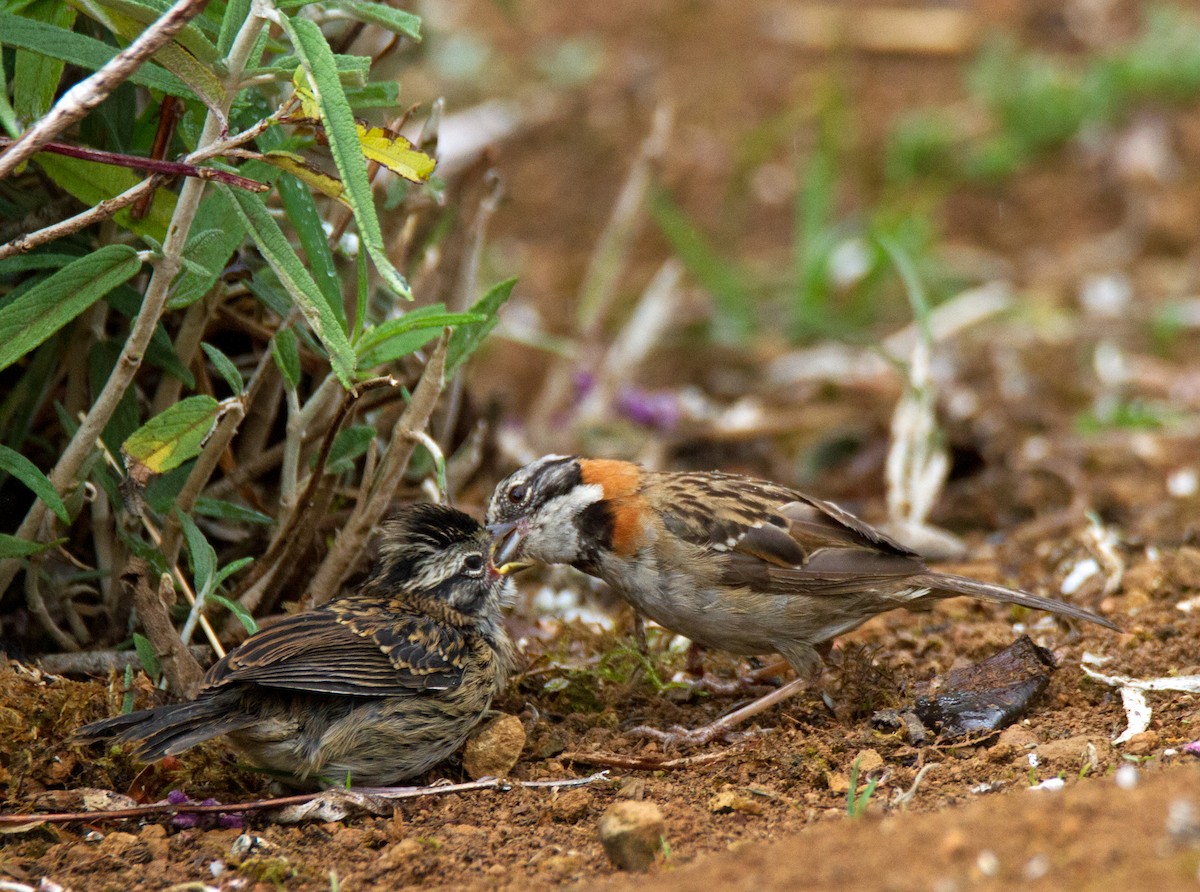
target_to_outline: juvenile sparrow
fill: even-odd
[[[523,560],[569,564],[606,582],[640,613],[701,645],[745,656],[779,652],[800,678],[714,724],[687,735],[666,735],[670,741],[706,742],[741,721],[802,688],[818,676],[832,639],[887,611],[960,595],[1045,610],[1116,629],[1110,621],[1083,608],[1001,586],[930,570],[914,552],[835,505],[767,481],[716,472],[653,472],[629,462],[548,455],[517,470],[496,487],[486,521],[497,541],[494,559],[498,565],[523,566]]]
[[[476,520],[452,508],[424,503],[407,507],[384,526],[379,564],[358,592],[284,619],[256,633],[211,667],[195,700],[116,716],[84,726],[75,735],[82,743],[111,739],[137,743],[134,754],[150,762],[182,751],[223,733],[253,763],[307,786],[325,784],[388,785],[424,772],[457,750],[504,686],[514,663],[514,649],[501,623],[500,609],[512,586],[490,561],[491,538]]]

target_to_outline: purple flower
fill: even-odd
[[[592,390],[596,383],[596,376],[594,372],[586,370],[580,370],[575,373],[573,381],[577,398],[582,398],[588,395]]]
[[[218,825],[222,828],[228,829],[235,828],[240,829],[244,827],[244,820],[242,814],[230,814],[222,813],[218,815]]]
[[[190,801],[188,796],[181,790],[177,789],[172,789],[167,795],[167,802],[173,805],[179,805],[188,803]]]
[[[172,815],[171,824],[182,829],[192,829],[199,826],[201,815],[192,813]]]
[[[672,431],[680,421],[681,410],[676,395],[670,391],[649,391],[630,386],[621,388],[617,395],[616,402],[618,410],[635,423],[662,431]]]
[[[1183,751],[1192,755],[1200,756],[1200,740],[1194,741],[1183,746]]]

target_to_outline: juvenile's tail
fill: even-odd
[[[79,743],[92,743],[108,740],[137,744],[132,754],[144,761],[155,761],[169,755],[176,755],[203,741],[238,730],[254,723],[255,717],[235,708],[241,695],[233,689],[200,696],[197,700],[138,711],[101,720],[84,726],[76,731],[74,738]]]
[[[1041,597],[1031,593],[956,575],[932,572],[912,578],[913,584],[930,588],[936,597],[962,595],[1000,603],[1009,603],[1050,612],[1069,617],[1098,624],[1119,632],[1119,627],[1109,620],[1089,610],[1057,600]]]

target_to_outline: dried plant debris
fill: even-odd
[[[925,726],[951,738],[995,731],[1008,726],[1025,714],[1044,690],[1056,665],[1050,652],[1034,644],[1028,636],[1022,636],[1006,649],[976,664],[949,672],[945,678],[930,685],[928,692],[917,697],[915,711]]]
[[[1200,675],[1162,677],[1149,679],[1139,679],[1119,675],[1107,676],[1083,665],[1083,671],[1091,678],[1099,683],[1119,688],[1127,718],[1127,727],[1112,740],[1115,745],[1125,743],[1149,728],[1152,712],[1145,695],[1148,691],[1172,691],[1196,694],[1200,692]]]

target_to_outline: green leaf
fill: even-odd
[[[169,309],[178,309],[189,306],[210,290],[245,236],[245,229],[232,204],[224,194],[214,190],[207,192],[198,211],[183,254],[195,264],[187,269],[174,281],[168,304]]]
[[[461,365],[478,347],[498,322],[497,313],[510,296],[517,280],[509,279],[494,286],[471,307],[471,313],[484,316],[484,321],[463,325],[456,329],[451,338],[446,356],[446,370],[447,376]]]
[[[65,543],[67,539],[60,539],[45,543],[30,542],[8,534],[0,534],[0,560],[25,557],[33,555]]]
[[[220,569],[216,574],[214,585],[221,585],[225,580],[253,562],[254,558],[247,556],[235,560]]]
[[[52,106],[64,69],[64,62],[56,56],[23,49],[17,49],[12,84],[14,110],[19,120],[27,126],[43,116]],[[75,10],[59,0],[37,0],[24,9],[22,18],[43,23],[59,36],[70,33],[76,16]]]
[[[55,183],[86,205],[93,206],[118,195],[145,179],[141,174],[129,169],[101,163],[43,152],[35,155],[35,161]],[[176,196],[171,192],[162,188],[155,190],[149,211],[140,219],[134,219],[128,206],[117,212],[112,218],[122,227],[159,244],[163,242],[175,208]]]
[[[3,54],[3,44],[0,42],[0,125],[10,138],[18,138],[22,130],[11,104],[8,100],[8,87]]]
[[[70,518],[65,506],[53,484],[31,461],[7,446],[0,445],[0,469],[8,472],[21,481],[45,503],[64,524],[70,524]]]
[[[229,0],[226,5],[225,12],[222,18],[220,31],[217,42],[217,50],[219,57],[223,59],[227,56],[235,41],[237,35],[250,12],[252,0]]]
[[[359,370],[366,370],[410,354],[436,337],[442,328],[489,322],[489,317],[483,313],[446,313],[442,305],[438,304],[411,312],[400,318],[392,319],[366,330],[356,346]]]
[[[259,626],[255,620],[240,603],[235,602],[223,596],[214,593],[210,598],[230,611],[241,623],[249,635],[256,634],[259,630]]]
[[[370,443],[377,435],[376,429],[371,425],[352,425],[339,432],[331,446],[324,473],[338,474],[352,469],[356,459],[366,451]]]
[[[144,672],[152,679],[157,679],[162,672],[158,657],[154,647],[147,637],[135,632],[133,636],[133,644]]]
[[[221,351],[213,345],[203,341],[201,346],[218,372],[230,387],[234,395],[240,394],[245,388],[244,379],[234,363]]]
[[[202,61],[183,48],[177,37],[155,53],[152,58],[190,87],[205,105],[211,108],[222,108],[225,101],[225,90],[211,63]],[[133,41],[145,30],[146,24],[130,16],[114,10],[92,0],[72,0],[73,5],[126,41]]]
[[[367,174],[367,167],[352,110],[337,76],[333,54],[319,27],[310,20],[281,17],[281,21],[301,61],[309,86],[314,93],[333,159],[346,189],[345,197],[353,211],[361,243],[371,257],[378,272],[391,289],[406,299],[412,300],[411,291],[406,281],[387,256]]]
[[[81,254],[47,253],[33,253],[24,255],[17,255],[0,260],[0,277],[24,272],[46,269],[59,269],[80,258]]]
[[[422,23],[420,17],[408,12],[390,7],[384,3],[374,2],[362,2],[362,0],[336,0],[335,6],[340,8],[353,18],[370,24],[374,24],[394,33],[409,37],[417,42],[421,40],[420,28]]]
[[[329,352],[332,368],[344,387],[350,389],[355,369],[355,357],[345,332],[328,304],[319,297],[320,291],[259,195],[217,184],[217,188],[233,199],[239,214],[259,249],[300,310],[309,326]]]
[[[181,524],[187,546],[193,577],[193,583],[197,599],[207,597],[215,583],[216,561],[216,553],[195,523],[186,513],[177,509],[176,514]]]
[[[230,521],[263,525],[270,525],[275,522],[269,515],[241,505],[224,500],[202,497],[197,497],[194,506],[194,513],[207,517]]]
[[[61,269],[0,308],[0,369],[5,368],[36,347],[111,290],[134,276],[141,268],[141,261],[133,248],[122,245],[107,245]]]
[[[341,285],[321,216],[311,192],[293,176],[283,175],[276,182],[286,216],[295,230],[308,261],[310,269],[323,297],[345,331],[346,322]],[[261,148],[269,151],[280,148],[284,142],[278,128],[271,128],[260,137]]]
[[[145,423],[126,440],[122,447],[123,452],[131,459],[157,473],[168,471],[197,456],[211,432],[221,412],[220,403],[209,395],[195,395],[176,403]]]
[[[124,16],[140,25],[142,30],[146,27],[159,20],[172,4],[168,2],[140,2],[140,0],[96,0],[96,4],[111,12]],[[217,47],[204,35],[201,25],[205,19],[198,16],[186,24],[173,36],[173,41],[201,62],[212,66],[218,59]]]
[[[0,33],[3,44],[29,50],[64,61],[80,68],[95,71],[107,64],[119,50],[94,38],[7,13],[0,13]],[[138,68],[128,79],[134,84],[185,99],[196,100],[198,96],[177,77],[157,65],[147,62]]]
[[[299,385],[301,369],[296,333],[290,328],[278,330],[271,342],[272,355],[284,378],[285,384],[289,390],[293,390]]]

